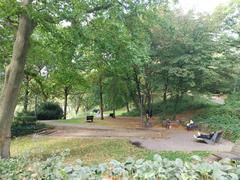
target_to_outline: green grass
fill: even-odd
[[[76,139],[64,138],[42,137],[38,137],[34,138],[28,137],[21,137],[23,138],[18,138],[12,141],[11,152],[12,156],[25,155],[23,154],[29,155],[33,158],[40,158],[45,159],[53,153],[61,152],[65,150],[66,148],[70,149],[70,156],[67,157],[66,162],[69,163],[74,163],[77,159],[81,159],[87,164],[96,164],[100,163],[109,162],[109,160],[114,159],[121,161],[125,160],[129,157],[149,159],[152,159],[154,154],[158,153],[157,152],[137,147],[131,144],[128,140],[112,139]],[[191,153],[179,152],[159,152],[162,156],[167,158],[173,160],[177,158],[181,158],[184,160],[189,161],[192,155],[198,155],[201,157],[205,157],[210,154],[206,152],[195,152]]]
[[[54,122],[57,122],[71,124],[88,124],[85,120],[86,116],[85,116],[81,114],[79,117],[65,120],[54,120]],[[116,111],[115,114],[116,116],[120,116],[126,112],[125,110],[121,109],[120,109]],[[97,125],[104,125],[104,121],[103,123],[99,118],[95,118],[94,121],[96,124]],[[104,114],[108,115],[113,112],[111,111],[105,111]]]

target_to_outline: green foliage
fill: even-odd
[[[22,136],[35,133],[40,131],[43,129],[47,128],[47,125],[41,123],[37,123],[37,119],[34,111],[30,111],[24,112],[18,112],[15,117],[11,127],[11,136],[14,137]]]
[[[31,124],[29,125],[34,124],[32,125],[36,124],[37,119],[34,111],[29,112],[31,111],[24,112],[24,111],[22,112],[17,112],[16,117],[15,116],[14,121],[18,123],[19,124],[27,125]]]
[[[112,160],[108,163],[101,164],[93,166],[85,166],[81,160],[77,160],[75,165],[67,165],[63,163],[64,158],[69,154],[69,151],[65,151],[59,155],[53,155],[44,161],[28,159],[24,157],[19,157],[6,160],[2,159],[0,161],[0,178],[7,179],[37,179],[76,179],[80,178],[85,180],[92,179],[102,179],[108,177],[112,178],[129,179],[199,179],[232,179],[236,180],[240,178],[240,162],[235,162],[225,159],[219,162],[215,162],[211,164],[204,162],[197,156],[192,157],[192,162],[185,162],[179,158],[173,161],[163,158],[159,155],[154,155],[153,160],[149,160],[128,158],[124,163],[122,163],[116,160]]]
[[[207,99],[200,96],[190,97],[192,96],[184,96],[179,102],[177,105],[175,99],[169,99],[165,102],[155,103],[153,106],[153,113],[155,113],[157,115],[168,115],[181,113],[186,111],[199,109],[210,106],[211,104]]]
[[[44,102],[46,103],[42,103],[37,109],[36,113],[37,115],[37,119],[40,120],[52,120],[61,119],[63,116],[63,111],[61,107],[57,104],[52,102]]]
[[[195,117],[194,116],[194,121],[199,122],[202,128],[206,130],[216,131],[219,130],[223,130],[224,132],[224,137],[232,141],[235,141],[240,138],[240,116],[239,103],[240,105],[239,96],[234,95],[236,96],[230,96],[227,100],[225,105],[216,107],[213,107],[206,109],[200,114]]]
[[[185,96],[179,101],[177,105],[175,99],[171,98],[169,100],[168,98],[166,102],[162,101],[155,103],[152,104],[153,115],[158,115],[162,118],[160,119],[173,118],[177,114],[182,113],[186,111],[199,109],[204,108],[211,106],[212,106],[212,103],[207,100],[208,99],[201,97],[200,95],[198,96],[193,97],[189,96]],[[126,116],[139,116],[140,114],[140,112],[138,110],[134,109],[130,112],[122,114]]]
[[[36,133],[48,127],[48,126],[42,123],[30,124],[20,124],[17,122],[13,122],[11,128],[11,136],[14,137],[22,136],[30,134]]]
[[[140,111],[138,109],[134,109],[129,112],[126,112],[121,115],[123,116],[130,116],[135,117],[136,116],[140,116]]]

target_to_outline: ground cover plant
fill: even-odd
[[[219,179],[225,179],[238,180],[240,177],[240,162],[235,161],[235,162],[225,159],[219,162],[214,162],[211,164],[204,162],[197,156],[193,156],[191,162],[185,162],[179,158],[173,161],[163,158],[157,154],[154,155],[152,160],[138,159],[129,158],[122,162],[115,160],[110,160],[109,162],[96,165],[86,166],[83,161],[77,159],[74,165],[63,164],[65,158],[70,152],[67,150],[62,153],[57,155],[56,154],[49,157],[43,161],[36,159],[32,160],[26,157],[21,157],[11,158],[7,160],[0,160],[0,178],[12,180],[23,179],[47,179],[52,180],[59,179],[79,179],[83,180],[98,179],[98,180],[107,178],[112,179],[144,179],[148,180],[167,179],[206,179],[210,180]]]

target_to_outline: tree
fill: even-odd
[[[10,130],[11,124],[13,117],[14,111],[17,103],[17,99],[20,88],[21,83],[24,75],[24,69],[27,52],[29,43],[29,39],[33,30],[35,25],[31,19],[25,11],[19,16],[19,23],[13,50],[11,62],[6,71],[4,86],[3,91],[1,98],[0,105],[0,147],[1,157],[5,158],[9,157],[10,153],[10,141],[11,135]],[[23,0],[22,2],[23,10],[31,4],[31,0]]]
[[[12,120],[17,102],[18,92],[19,94],[20,87],[24,74],[24,70],[30,37],[37,23],[40,23],[45,30],[49,30],[49,23],[57,25],[63,20],[72,20],[75,18],[82,22],[83,22],[82,17],[75,17],[74,14],[78,14],[83,16],[90,13],[94,13],[98,11],[105,10],[114,5],[115,4],[110,3],[107,1],[93,1],[83,1],[79,2],[75,1],[72,3],[66,3],[65,1],[51,2],[42,3],[37,1],[32,5],[32,0],[22,0],[21,5],[15,1],[7,1],[1,2],[1,20],[9,22],[8,17],[14,16],[15,18],[19,16],[18,28],[17,30],[16,39],[14,44],[11,62],[6,71],[5,78],[6,76],[3,91],[1,98],[0,107],[1,108],[0,113],[0,147],[1,157],[9,157],[10,137],[10,129]],[[4,14],[2,10],[7,8],[7,12],[11,12],[13,14]],[[73,13],[73,10],[75,10],[79,13]],[[14,9],[11,9],[13,3],[14,5]],[[82,8],[80,7],[90,7],[88,8]],[[77,11],[75,7],[78,7]],[[50,15],[49,12],[53,12]],[[86,15],[84,19],[87,19]]]

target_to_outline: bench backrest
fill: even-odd
[[[238,140],[235,144],[232,149],[232,153],[239,155],[240,155],[240,140]]]
[[[93,120],[94,116],[88,116],[87,115],[86,120]]]
[[[222,137],[223,131],[216,131],[211,139],[212,141],[216,143],[220,141],[221,137]]]

